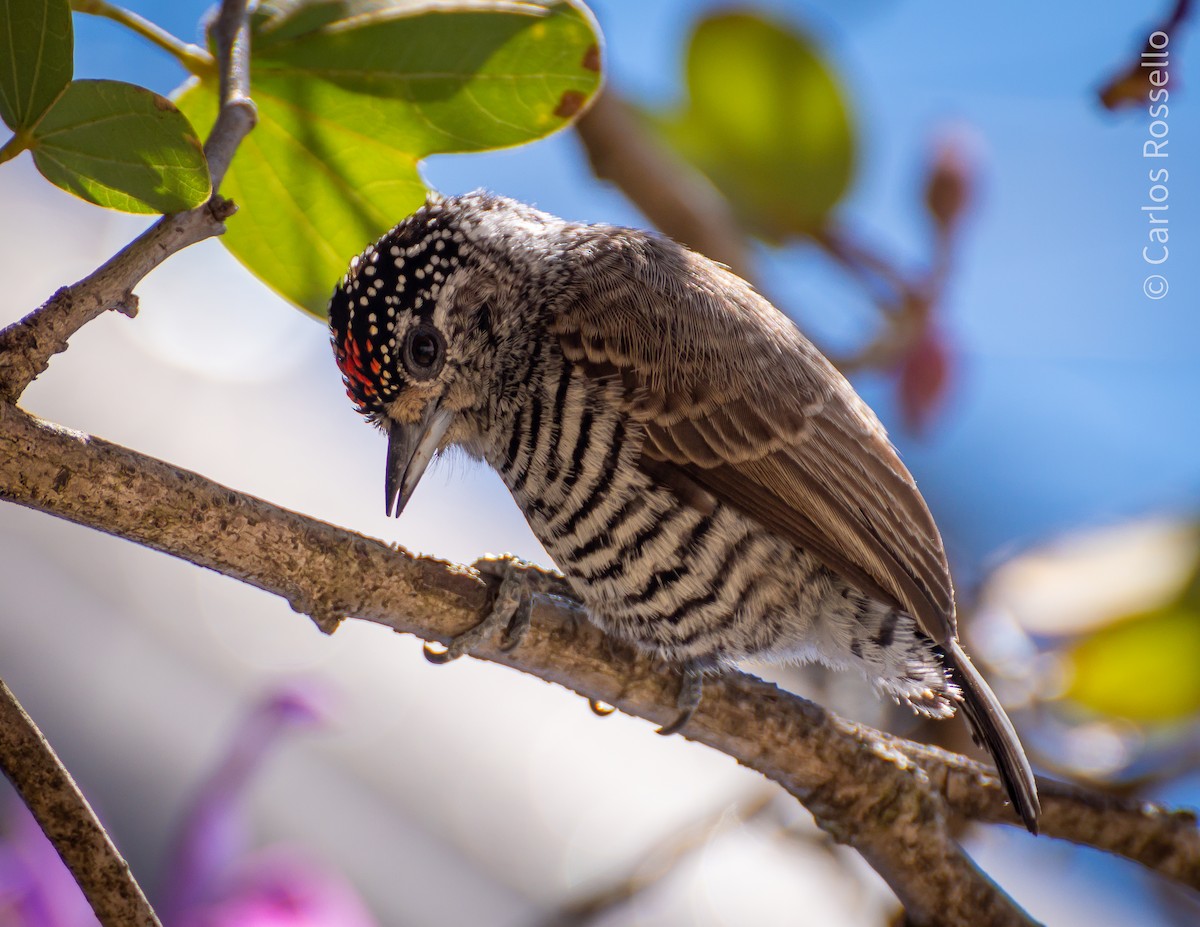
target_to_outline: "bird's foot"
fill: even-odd
[[[508,652],[518,646],[530,626],[533,596],[545,586],[543,578],[550,575],[537,566],[509,555],[499,557],[487,556],[479,559],[471,566],[479,573],[500,579],[500,585],[492,600],[489,613],[480,623],[454,637],[444,650],[435,650],[427,643],[424,649],[425,658],[436,664],[444,664],[456,659],[483,643],[498,636],[502,637],[501,651]]]
[[[676,701],[676,706],[680,713],[673,722],[659,729],[658,733],[664,736],[674,734],[683,729],[691,719],[701,702],[703,694],[704,676],[703,670],[695,664],[687,663],[682,670],[679,692]]]

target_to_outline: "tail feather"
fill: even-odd
[[[1040,804],[1032,769],[1010,720],[993,692],[956,640],[951,638],[942,645],[945,665],[952,681],[961,689],[965,716],[976,738],[989,752],[993,758],[1002,783],[1014,807],[1029,831],[1037,835]]]

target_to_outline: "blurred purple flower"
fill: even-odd
[[[274,849],[241,861],[236,873],[227,881],[223,895],[184,913],[177,922],[167,921],[168,927],[376,927],[376,924],[350,885],[337,875],[321,868],[311,860],[286,850]]]
[[[244,720],[224,758],[202,784],[180,823],[169,864],[165,903],[158,908],[165,927],[377,927],[349,882],[297,851],[277,847],[250,854],[240,803],[253,777],[281,737],[291,731],[321,724],[329,714],[325,695],[313,687],[294,684],[274,692]],[[0,927],[96,927],[97,922],[72,877],[23,804],[14,799],[0,847]]]
[[[326,712],[321,700],[311,688],[293,684],[272,694],[242,722],[225,757],[201,785],[191,805],[180,822],[170,862],[165,902],[161,914],[165,921],[172,924],[187,912],[225,894],[224,883],[247,843],[241,812],[241,800],[251,780],[281,735],[295,729],[315,726],[324,720]]]
[[[13,793],[8,796],[4,817],[3,839],[0,843],[0,927],[97,927],[98,922],[69,871],[62,863],[60,857],[22,801]]]

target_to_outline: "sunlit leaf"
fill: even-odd
[[[189,209],[203,202],[210,193],[210,181],[201,143],[185,116],[168,99],[136,85],[106,80],[73,81],[37,125],[33,137],[32,154],[39,171],[54,184],[97,205],[137,213],[164,213]]]
[[[810,39],[798,31],[747,13],[728,13],[702,20],[691,39],[686,64],[688,99],[680,111],[653,119],[667,140],[712,180],[734,205],[749,228],[772,241],[818,226],[846,189],[852,175],[854,138],[844,97],[836,79]]]
[[[546,7],[544,0],[264,0],[251,11],[251,23],[257,43],[255,47],[257,52],[268,52],[273,48],[319,31],[335,31],[357,28],[370,22],[409,17],[436,9],[446,12],[466,12],[471,11],[496,12],[539,13]]]
[[[1200,708],[1200,608],[1182,598],[1166,606],[1132,616],[1094,632],[1077,643],[1067,656],[1071,679],[1066,695],[1077,703],[1102,714],[1144,722],[1170,721],[1194,715]]]
[[[305,3],[278,2],[261,5],[255,23],[252,95],[259,109],[259,125],[239,151],[221,192],[237,201],[241,210],[222,240],[251,271],[296,305],[323,319],[328,297],[352,256],[422,203],[426,191],[416,168],[421,159],[433,153],[475,151],[524,143],[562,128],[581,112],[599,88],[599,35],[587,11],[567,1],[549,4],[388,2],[381,0]],[[177,101],[197,125],[210,126],[216,114],[215,87],[200,82],[187,89]]]
[[[33,125],[66,87],[73,73],[73,33],[68,0],[0,0],[0,117],[12,129],[26,129]]]

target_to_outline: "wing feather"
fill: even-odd
[[[899,459],[879,421],[848,384],[793,324],[738,276],[667,239],[625,230],[580,228],[565,264],[572,275],[565,300],[556,307],[555,330],[565,355],[593,375],[618,379],[629,414],[645,428],[645,462],[675,482],[687,482],[744,512],[774,532],[812,551],[828,566],[869,593],[905,607],[937,642],[954,634],[954,594],[940,534],[912,478]]]

